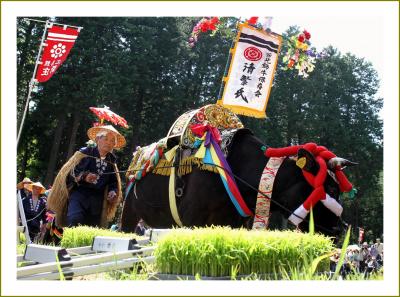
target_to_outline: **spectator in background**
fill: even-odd
[[[369,253],[372,257],[376,258],[377,254],[378,256],[378,251],[373,243],[371,241],[370,246]]]
[[[376,272],[378,264],[377,265],[376,258],[372,256],[368,256],[366,263],[367,267],[366,266],[365,276],[368,277],[371,273]]]
[[[28,196],[29,192],[24,186],[30,184],[32,184],[32,181],[27,177],[25,177],[21,182],[17,184],[17,194],[20,193],[21,199],[23,199]]]
[[[43,195],[46,190],[44,186],[39,182],[27,184],[26,183],[25,188],[30,192],[28,195],[23,201],[23,206],[27,223],[30,239],[33,243],[35,241],[35,237],[40,233],[41,228],[46,222],[46,197]]]
[[[143,219],[140,219],[135,229],[135,232],[137,235],[144,236],[146,229],[144,225],[144,223]]]
[[[362,247],[360,253],[360,272],[364,272],[366,268],[366,262],[369,255],[369,249],[367,241],[362,244]]]
[[[380,256],[383,252],[383,242],[382,244],[380,238],[377,238],[376,240],[376,244],[375,242],[374,246],[376,249],[379,255],[380,253]]]

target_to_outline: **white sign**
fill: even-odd
[[[232,58],[228,75],[225,79],[226,82],[222,99],[218,102],[236,112],[235,113],[262,118],[266,117],[265,111],[270,92],[278,59],[278,56],[282,40],[281,36],[274,34],[270,34],[265,31],[252,27],[246,24],[240,24],[239,31],[235,46],[232,52]]]

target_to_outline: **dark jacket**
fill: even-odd
[[[30,233],[38,233],[40,230],[40,222],[45,223],[46,221],[46,197],[41,195],[38,199],[37,205],[35,207],[33,204],[33,200],[31,192],[29,195],[22,200],[22,202],[28,227]]]
[[[116,175],[113,164],[116,162],[116,157],[109,152],[104,159],[101,159],[97,147],[85,147],[80,150],[80,152],[89,156],[82,159],[78,165],[74,169],[70,177],[72,181],[73,186],[70,192],[68,215],[68,224],[70,225],[83,224],[93,226],[97,226],[101,224],[101,218],[100,216],[103,210],[105,190],[107,189],[107,193],[114,190],[117,193],[118,184]],[[90,173],[98,175],[97,183],[87,183],[84,178]],[[84,214],[82,218],[82,213]]]

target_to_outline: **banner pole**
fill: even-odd
[[[36,73],[39,63],[41,52],[43,47],[46,34],[50,22],[47,19],[45,26],[38,54],[36,60],[35,66],[32,78],[29,84],[29,89],[26,102],[24,111],[23,116],[20,123],[17,139],[17,149],[18,151],[18,146],[23,127],[25,119],[25,118],[27,114],[29,103],[31,97],[31,93],[35,83],[35,79]]]
[[[224,72],[222,81],[221,86],[219,90],[218,96],[217,100],[221,100],[222,93],[225,85],[224,80],[226,76],[229,69],[229,66],[231,61],[232,55],[231,51],[233,48],[236,40],[238,28],[238,24],[240,23],[240,17],[239,19],[236,23],[236,28],[235,35],[233,39],[229,50],[228,57]]]
[[[27,20],[38,22],[42,22],[43,23],[48,22],[48,20],[46,21],[34,19],[28,18],[24,18]],[[71,25],[66,25],[69,27],[78,28],[79,31],[78,32],[84,27]],[[55,25],[65,26],[65,24],[58,23],[52,22],[51,23]]]

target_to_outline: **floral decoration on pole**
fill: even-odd
[[[313,48],[311,48],[311,43],[310,41],[311,35],[307,30],[303,30],[303,32],[294,34],[293,36],[284,37],[286,44],[287,52],[283,54],[282,62],[286,65],[282,68],[285,70],[297,70],[299,76],[306,78],[310,75],[308,74],[313,71],[315,67],[316,60],[325,56],[324,52],[319,53]],[[227,25],[226,21],[217,17],[204,17],[195,25],[188,41],[189,47],[193,48],[198,40],[201,33],[205,33],[211,31],[210,36],[214,36],[218,30],[222,30],[223,27]],[[254,16],[242,21],[239,18],[239,23],[245,23],[256,28],[267,32],[271,32],[270,26],[271,28],[272,17],[258,17]]]
[[[219,24],[221,24],[219,18],[217,17],[204,17],[195,25],[193,29],[190,37],[188,41],[188,45],[192,48],[196,45],[195,44],[198,40],[200,34],[208,31],[212,31],[211,32],[210,36],[214,36],[218,30]]]
[[[306,29],[301,33],[290,36],[285,40],[288,48],[286,53],[283,58],[283,62],[287,63],[283,70],[295,69],[298,70],[299,76],[308,77],[310,72],[314,71],[316,59],[317,58],[323,57],[323,54],[315,52],[315,49],[310,49],[311,44],[310,41],[311,35]]]

